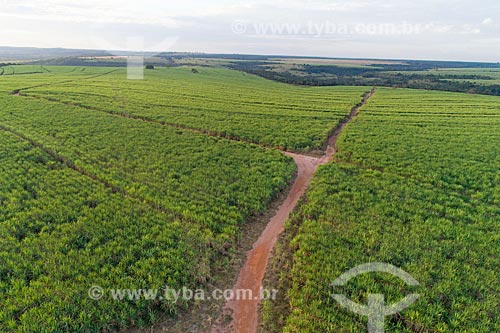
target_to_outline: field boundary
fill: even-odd
[[[327,140],[327,147],[325,148],[326,154],[334,155],[337,151],[337,142],[340,135],[344,129],[347,124],[351,122],[353,118],[357,116],[360,110],[369,100],[375,93],[376,89],[374,86],[370,91],[364,94],[361,102],[352,108],[351,112],[342,120],[339,123],[333,130],[329,136]],[[328,150],[331,149],[331,151]]]

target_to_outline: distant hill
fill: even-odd
[[[122,51],[114,51],[79,49],[51,48],[16,47],[0,46],[0,61],[30,61],[78,57],[97,57],[120,56],[127,56],[141,54],[145,53]],[[152,55],[155,53],[146,52],[145,55]]]
[[[11,61],[23,61],[47,59],[64,57],[85,56],[107,56],[111,54],[108,51],[92,50],[66,49],[60,48],[43,48],[21,47],[10,47],[0,46],[0,60],[4,61],[8,60]]]

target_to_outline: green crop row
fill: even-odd
[[[169,127],[114,116],[96,111],[10,96],[6,96],[0,100],[1,124],[17,131],[63,156],[79,167],[106,182],[163,209],[210,228],[216,232],[234,228],[252,213],[264,210],[268,201],[278,192],[286,186],[296,168],[291,160],[276,151],[267,151],[259,147],[207,136]]]
[[[286,235],[279,242],[277,254],[272,264],[276,283],[283,296],[276,302],[265,303],[264,314],[266,332],[366,332],[367,318],[353,313],[342,307],[331,297],[332,293],[343,294],[357,303],[367,304],[367,293],[385,294],[387,304],[396,303],[411,292],[421,294],[417,302],[397,315],[386,317],[385,329],[389,332],[500,332],[500,278],[497,271],[500,266],[500,99],[493,97],[406,90],[378,89],[375,95],[341,136],[336,161],[320,168],[301,206],[288,222]],[[384,273],[360,275],[343,287],[330,287],[331,283],[344,272],[359,265],[372,262],[384,262],[402,268],[420,282],[421,287],[409,287],[399,280]]]
[[[352,108],[360,102],[367,89],[362,87],[296,87],[269,81],[246,74],[229,70],[219,69],[203,68],[195,75],[190,69],[181,67],[146,71],[146,80],[126,80],[125,70],[121,70],[109,75],[86,79],[40,86],[23,91],[24,95],[110,113],[140,117],[159,122],[211,132],[241,140],[296,151],[307,151],[322,148],[332,128],[349,113]]]
[[[203,287],[224,264],[239,234],[241,225],[252,215],[264,211],[270,200],[288,184],[296,168],[292,160],[279,152],[252,145],[212,137],[183,130],[115,116],[82,108],[4,94],[0,98],[0,234],[0,308],[0,332],[68,332],[73,331],[96,332],[150,323],[156,319],[161,311],[173,312],[186,304],[167,301],[120,302],[107,299],[96,302],[88,298],[87,291],[93,284],[108,289],[160,288]]]
[[[277,145],[293,149],[309,149],[323,145],[329,131],[358,103],[365,88],[300,88],[283,85],[228,70],[201,69],[197,75],[184,68],[148,71],[145,81],[125,80],[125,69],[72,67],[13,66],[0,79],[0,282],[0,332],[91,332],[106,331],[151,323],[164,311],[172,313],[188,304],[168,301],[115,301],[106,297],[96,302],[88,297],[87,292],[92,285],[101,286],[107,293],[111,289],[204,287],[225,263],[242,225],[251,215],[264,211],[271,199],[289,183],[296,168],[291,159],[274,150],[267,150],[255,145],[199,134],[176,126],[197,128],[268,145]],[[20,90],[22,95],[10,96]]]
[[[1,75],[0,84],[0,92],[12,92],[17,90],[54,84],[61,83],[68,83],[75,80],[83,80],[92,78],[96,76],[112,72],[118,70],[111,68],[85,67],[43,67],[43,69],[39,66],[10,66],[6,67],[0,67],[0,73],[4,70],[4,75]]]
[[[457,192],[474,199],[494,205],[500,204],[500,194],[498,184],[500,157],[499,153],[500,139],[498,130],[500,126],[500,111],[499,98],[487,96],[389,89],[380,89],[380,97],[375,97],[354,122],[339,144],[340,152],[336,157],[341,161],[367,167],[377,168],[431,184],[435,187]]]
[[[96,302],[88,297],[88,289],[92,286],[100,286],[107,292],[112,288],[162,288],[166,285],[197,287],[211,277],[211,262],[218,260],[210,245],[214,237],[201,227],[166,213],[155,211],[139,201],[113,193],[102,185],[68,168],[41,150],[7,132],[0,129],[0,332],[99,332],[151,322],[163,311],[174,312],[185,304],[117,301],[108,296]]]

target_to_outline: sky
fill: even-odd
[[[58,47],[113,50],[202,52],[363,58],[483,61],[500,62],[500,2],[496,0],[372,0],[331,1],[317,0],[275,0],[271,1],[251,0],[241,1],[215,0],[193,1],[146,0],[136,1],[102,0],[71,1],[63,0],[0,0],[0,46]]]

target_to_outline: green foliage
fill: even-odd
[[[161,123],[191,128],[236,139],[294,151],[308,151],[321,148],[325,142],[330,130],[349,113],[353,106],[360,102],[362,95],[369,89],[361,87],[297,87],[273,82],[239,72],[223,69],[205,68],[196,75],[192,73],[190,68],[161,68],[155,71],[147,71],[145,80],[136,81],[126,80],[125,70],[119,70],[111,75],[102,76],[69,82],[62,80],[60,84],[43,85],[22,91],[24,95],[37,98],[125,116],[129,115]]]
[[[264,210],[267,203],[275,193],[286,186],[295,169],[292,160],[276,151],[267,151],[259,147],[212,137],[170,127],[119,117],[96,111],[11,96],[6,96],[0,100],[1,106],[2,124],[21,133],[67,159],[76,166],[106,182],[132,195],[183,218],[206,226],[218,234],[237,227],[250,214]]]
[[[11,91],[24,88],[58,83],[71,89],[73,84],[89,82],[112,71],[108,69],[78,68],[48,68],[49,72],[41,74],[3,76],[0,80],[0,221],[0,332],[101,332],[151,323],[163,312],[175,313],[189,304],[165,301],[119,302],[105,297],[97,302],[87,297],[87,290],[96,284],[108,291],[112,288],[162,288],[167,284],[172,288],[204,288],[211,282],[215,272],[223,267],[239,235],[241,226],[251,215],[264,211],[270,200],[288,184],[296,168],[291,159],[274,150],[267,150],[255,145],[213,137],[174,127],[122,117],[97,110],[21,96],[9,96]],[[196,77],[201,77],[209,71],[202,70]]]
[[[0,332],[94,332],[131,325],[136,319],[152,320],[146,317],[147,311],[177,310],[173,304],[143,304],[131,302],[118,302],[105,297],[100,301],[92,301],[86,294],[91,285],[101,285],[106,291],[110,288],[162,288],[167,282],[172,286],[188,285],[194,286],[210,278],[210,261],[216,259],[209,247],[213,237],[198,225],[186,223],[173,215],[154,211],[140,202],[112,193],[103,186],[53,160],[46,154],[11,134],[0,131],[0,220]]]
[[[320,168],[301,207],[289,221],[287,238],[281,240],[276,261],[282,261],[278,266],[282,269],[280,287],[287,297],[281,301],[288,306],[267,304],[265,317],[270,332],[366,332],[366,318],[353,314],[338,305],[329,295],[333,292],[343,293],[357,302],[366,304],[366,293],[384,293],[391,304],[412,292],[421,293],[419,301],[399,315],[387,319],[387,332],[500,332],[499,294],[500,212],[500,111],[498,98],[492,97],[404,90],[378,89],[375,95],[341,136],[336,162]],[[334,289],[330,287],[332,281],[346,271],[361,264],[380,261],[392,264],[406,270],[422,284],[420,288],[408,288],[392,278],[371,274],[354,279],[346,287]]]
[[[419,62],[409,61],[405,64],[380,64],[365,66],[318,65],[294,64],[284,67],[283,63],[257,62],[234,62],[229,67],[272,80],[285,83],[312,86],[378,86],[458,92],[500,96],[500,85],[498,81],[498,64],[434,62]]]

